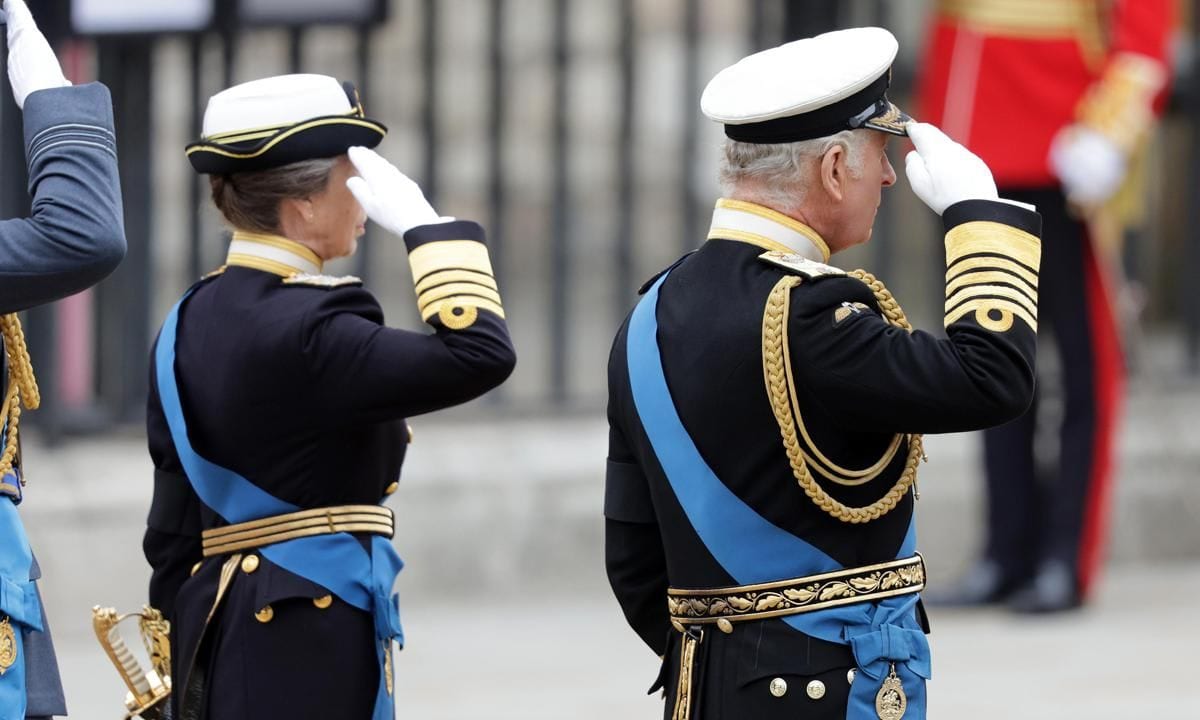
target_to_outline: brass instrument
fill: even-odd
[[[143,612],[118,615],[115,609],[96,606],[93,610],[93,626],[99,642],[117,669],[128,689],[125,700],[126,710],[125,719],[140,717],[144,720],[160,720],[165,717],[172,685],[170,674],[171,662],[169,636],[169,624],[158,610],[145,605]],[[118,625],[125,620],[138,617],[141,639],[149,657],[152,669],[144,670],[119,634]]]

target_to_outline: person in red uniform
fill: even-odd
[[[987,480],[987,537],[983,557],[968,573],[959,587],[937,599],[949,604],[974,604],[1005,600],[1018,612],[1049,612],[1079,607],[1093,589],[1103,554],[1111,486],[1116,424],[1123,382],[1123,364],[1112,304],[1094,228],[1099,212],[1126,180],[1132,155],[1150,130],[1167,81],[1166,55],[1173,14],[1173,0],[938,0],[918,83],[920,118],[937,126],[981,157],[992,170],[1003,196],[1037,205],[1045,224],[1040,292],[1043,326],[1054,336],[1061,360],[1064,409],[1058,432],[1058,463],[1051,480],[1038,481],[1033,450],[1037,402],[1021,419],[984,433]]]

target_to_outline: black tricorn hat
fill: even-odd
[[[351,83],[341,83],[333,77],[313,74],[294,74],[266,78],[237,85],[211,97],[206,108],[201,139],[188,145],[186,151],[193,168],[199,173],[222,174],[269,169],[304,160],[334,157],[354,146],[376,147],[388,131],[383,124],[365,117],[357,92]]]

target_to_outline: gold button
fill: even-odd
[[[406,424],[407,436],[407,440],[408,444],[412,444],[414,436],[413,430],[411,424]]]
[[[203,561],[199,561],[194,564],[191,569],[190,574],[195,575],[198,570],[202,567]]]
[[[857,673],[857,670],[854,668],[852,668],[847,671],[847,675],[846,675],[848,683],[851,684],[853,683]]]
[[[807,694],[811,699],[818,700],[825,696],[826,689],[824,683],[819,680],[813,680],[808,683],[806,690]]]
[[[332,596],[328,594],[327,595],[313,599],[313,605],[319,609],[325,609],[331,606],[332,602]]]
[[[717,622],[718,627],[723,633],[727,634],[731,634],[733,631],[733,626],[732,622],[725,618],[720,618]]]
[[[258,569],[260,562],[257,555],[247,555],[241,562],[241,568],[243,572],[248,574],[254,572]]]
[[[273,608],[269,605],[268,605],[255,613],[256,619],[261,623],[267,623],[271,621],[274,615]]]
[[[385,488],[384,493],[386,495],[390,495],[395,493],[398,489],[399,485],[398,481],[394,481]]]
[[[783,697],[787,691],[787,682],[782,678],[776,677],[770,682],[769,689],[770,693],[775,697]]]

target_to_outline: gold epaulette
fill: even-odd
[[[848,275],[845,271],[830,265],[809,259],[800,254],[777,251],[770,251],[760,254],[758,259],[782,268],[811,280],[823,277],[842,277]]]
[[[286,286],[299,286],[316,287],[329,289],[346,286],[360,286],[364,283],[360,278],[352,275],[340,276],[321,275],[299,273],[283,278],[282,284]]]

